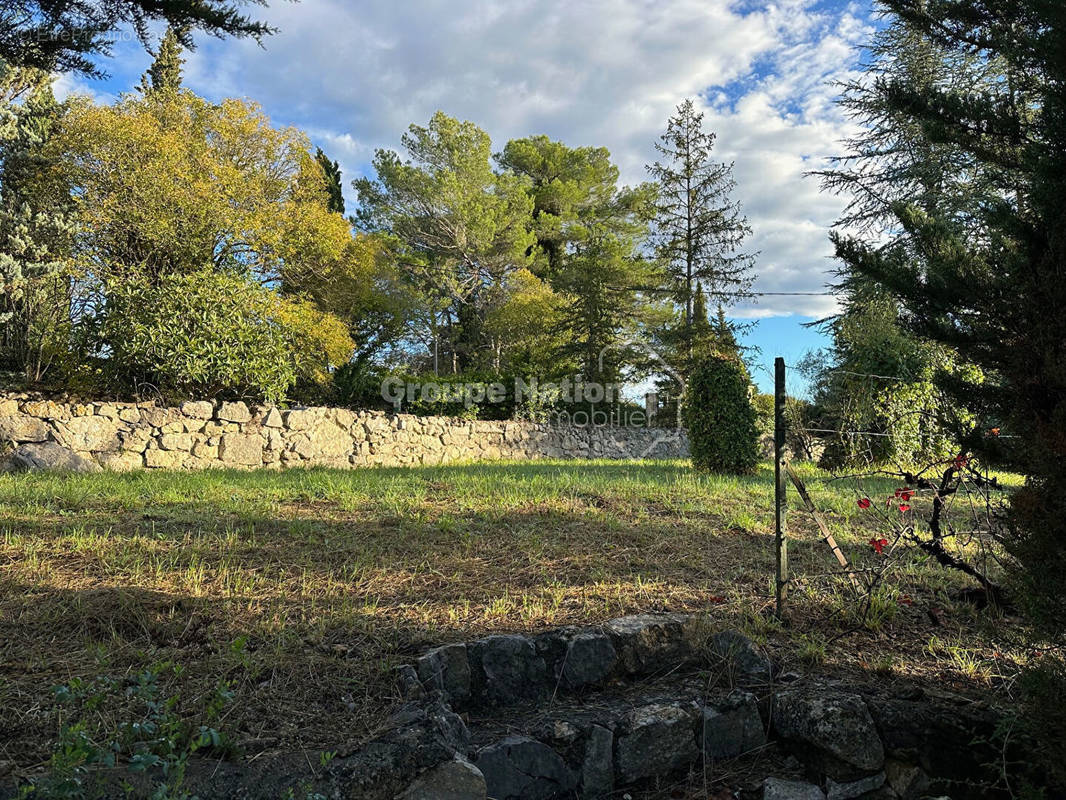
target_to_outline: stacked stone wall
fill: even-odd
[[[188,469],[323,466],[338,468],[452,463],[458,461],[549,458],[572,459],[683,458],[689,454],[685,432],[602,426],[562,426],[506,421],[473,421],[321,407],[283,409],[273,406],[251,407],[242,402],[189,401],[178,407],[162,407],[152,403],[65,403],[21,397],[0,399],[0,436],[8,467],[128,470],[146,468]]]

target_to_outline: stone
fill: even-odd
[[[652,776],[666,775],[694,761],[698,756],[695,733],[695,709],[678,704],[654,703],[633,710],[623,718],[621,732],[617,740],[616,767],[619,778],[625,783]]]
[[[93,451],[114,450],[119,448],[121,444],[118,434],[118,426],[114,420],[96,416],[74,417],[66,422],[59,425],[57,429],[57,438],[65,445],[76,451]]]
[[[18,414],[0,417],[0,440],[19,442],[44,442],[51,438],[52,428],[47,422],[38,418]]]
[[[708,759],[725,759],[734,758],[762,747],[766,744],[765,730],[758,709],[757,698],[752,694],[738,690],[732,692],[721,701],[705,706],[703,710],[703,749]]]
[[[144,466],[144,459],[141,453],[126,451],[101,452],[95,457],[101,467],[106,470],[118,472],[123,472],[143,468]]]
[[[145,450],[144,457],[144,462],[146,466],[150,468],[181,469],[184,465],[187,455],[184,451],[153,449]]]
[[[19,412],[18,401],[13,399],[0,398],[0,418],[17,415]]]
[[[931,783],[929,776],[921,767],[892,759],[887,759],[885,766],[886,782],[901,800],[917,800],[929,790]]]
[[[608,795],[614,791],[613,732],[599,725],[591,725],[586,743],[582,762],[580,783],[581,797],[594,798]]]
[[[27,415],[42,418],[62,421],[68,419],[70,415],[69,409],[65,406],[50,400],[48,401],[29,401],[22,404],[22,412]]]
[[[166,450],[189,451],[192,449],[197,437],[187,433],[166,433],[159,436],[159,444],[161,449]]]
[[[475,764],[484,775],[488,796],[496,800],[546,800],[572,792],[578,787],[576,778],[561,756],[544,744],[524,736],[509,736],[496,743],[482,749],[478,753]]]
[[[26,443],[19,446],[6,458],[5,469],[16,471],[32,471],[85,472],[99,472],[102,468],[95,462],[55,442],[44,442],[40,443]]]
[[[196,419],[205,420],[211,419],[214,415],[214,405],[209,401],[186,401],[180,407],[181,413],[186,416]]]
[[[308,441],[311,455],[309,457],[314,459],[326,461],[330,460],[347,459],[353,448],[352,439],[348,431],[329,421],[323,421],[312,428],[308,434]]]
[[[711,640],[711,651],[725,663],[736,682],[745,686],[769,684],[771,677],[771,665],[769,660],[761,654],[749,638],[736,631],[724,631],[714,635]]]
[[[456,758],[424,773],[397,796],[398,800],[486,800],[487,794],[486,780],[480,769],[464,759]]]
[[[536,697],[546,692],[548,674],[544,659],[538,654],[532,641],[526,637],[515,634],[503,634],[486,637],[475,643],[475,656],[483,674],[482,700],[496,704],[509,704],[521,699]]]
[[[693,651],[689,627],[692,620],[685,614],[641,614],[614,619],[605,624],[605,632],[609,635],[618,654],[620,666],[630,674],[645,673],[660,669],[672,669],[692,659]]]
[[[773,727],[777,734],[794,745],[811,759],[821,771],[838,782],[848,782],[881,770],[884,766],[885,756],[883,745],[868,708],[860,696],[826,690],[788,690],[778,694],[775,699],[773,714]]]
[[[806,782],[789,780],[772,777],[767,777],[763,783],[763,800],[826,800],[825,793],[817,786]]]
[[[601,631],[575,633],[569,640],[560,670],[560,677],[564,685],[569,688],[578,688],[591,684],[599,683],[611,674],[617,661],[617,653],[609,637]]]
[[[407,700],[420,700],[426,698],[426,690],[416,671],[415,667],[409,664],[403,664],[397,670],[397,685],[399,689],[401,697]]]
[[[135,407],[122,407],[118,413],[118,417],[121,421],[133,424],[139,423],[141,419],[141,411]]]
[[[471,674],[466,645],[462,643],[446,645],[433,649],[418,659],[416,666],[418,678],[427,689],[447,692],[452,700],[464,700],[470,695]]]
[[[251,414],[246,404],[238,401],[239,402],[223,402],[220,407],[217,413],[217,419],[224,421],[238,423],[243,423],[251,421]]]
[[[297,431],[307,430],[314,426],[322,417],[322,409],[310,408],[305,409],[295,409],[284,412],[283,417],[285,427],[290,430]]]
[[[826,779],[826,790],[827,800],[852,800],[879,789],[884,785],[886,776],[884,772],[880,772],[854,781],[838,783],[831,778]]]
[[[226,465],[249,466],[262,466],[263,454],[263,439],[257,434],[249,434],[227,433],[221,437],[219,448],[219,457]]]
[[[272,428],[282,428],[284,425],[280,411],[275,407],[271,407],[265,416],[262,423],[265,427]]]

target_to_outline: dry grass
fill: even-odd
[[[590,624],[638,610],[703,610],[750,632],[797,666],[872,670],[983,691],[1014,671],[1016,658],[1001,640],[1009,626],[991,612],[980,612],[950,599],[963,580],[909,554],[892,583],[878,593],[868,618],[859,621],[829,552],[802,513],[792,514],[793,621],[787,630],[767,618],[772,582],[772,476],[767,466],[751,479],[698,476],[680,462],[537,462],[351,471],[231,472],[0,476],[0,757],[28,770],[45,758],[58,727],[49,687],[78,678],[127,675],[167,661],[183,668],[167,679],[189,714],[224,680],[236,693],[221,726],[250,752],[270,747],[344,751],[374,731],[388,710],[390,670],[429,643],[471,637],[494,631],[534,630],[567,623]],[[816,502],[825,509],[843,547],[863,564],[877,560],[868,545],[873,517],[857,510],[854,489],[822,482],[820,473],[807,469]],[[106,725],[117,710],[100,708],[90,724]],[[865,489],[892,492],[893,484],[867,482]]]

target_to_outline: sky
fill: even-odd
[[[349,208],[356,204],[349,180],[368,173],[375,148],[398,149],[401,135],[411,123],[426,124],[436,110],[477,123],[489,133],[497,151],[511,138],[543,133],[571,145],[608,146],[626,184],[646,180],[644,165],[655,158],[654,144],[678,103],[690,97],[705,114],[705,127],[717,135],[715,156],[734,163],[735,194],[754,231],[745,249],[756,254],[756,292],[823,292],[834,262],[827,234],[846,200],[821,192],[818,178],[807,173],[824,167],[854,129],[836,105],[836,83],[858,74],[862,46],[876,29],[870,0],[466,0],[300,0],[271,0],[270,7],[249,9],[280,30],[262,43],[198,36],[196,50],[186,54],[185,84],[207,98],[244,97],[260,103],[276,125],[296,125],[342,166]],[[731,309],[730,317],[758,321],[744,340],[758,349],[753,377],[763,392],[771,387],[774,356],[795,364],[806,351],[827,345],[825,336],[803,325],[834,312],[832,296],[765,296]],[[56,85],[58,96],[81,91],[106,102],[135,86],[152,58],[134,37],[120,36],[111,58],[99,62],[112,75],[104,81],[61,76]],[[795,394],[806,389],[796,375]]]

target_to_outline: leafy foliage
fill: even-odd
[[[342,324],[307,303],[285,298],[242,277],[221,273],[203,272],[166,276],[153,284],[141,277],[112,282],[108,294],[108,310],[99,332],[100,352],[108,354],[107,370],[121,386],[151,386],[166,394],[249,398],[277,402],[300,380],[315,385],[327,381],[329,365],[347,362],[354,346]]]
[[[716,473],[747,474],[753,472],[759,458],[757,416],[751,398],[750,379],[740,359],[714,355],[704,360],[695,370],[689,380],[689,401],[683,410],[688,431],[693,464],[696,468]]]

